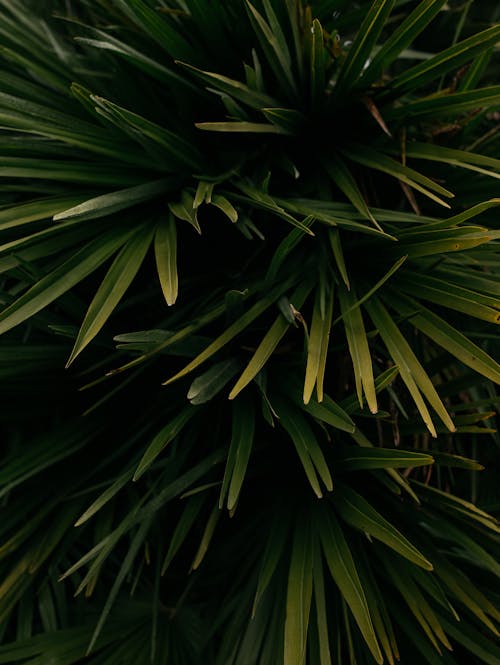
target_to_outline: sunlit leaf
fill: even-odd
[[[154,231],[150,228],[143,228],[129,239],[117,256],[100,285],[88,309],[82,324],[67,364],[68,367],[98,333],[114,310],[139,270],[152,241]]]
[[[350,448],[342,458],[338,468],[347,471],[355,471],[365,469],[394,468],[404,468],[432,465],[434,461],[432,456],[428,454],[412,451],[406,451],[398,449],[376,448]]]
[[[422,399],[421,392],[425,395],[429,402],[450,431],[454,431],[455,427],[451,419],[426,372],[414,354],[409,345],[382,304],[374,297],[365,305],[383,340],[399,369],[401,377],[407,386],[424,421],[432,435],[436,436],[435,428],[430,417],[427,407]]]
[[[363,404],[363,393],[371,413],[376,413],[378,409],[373,373],[371,356],[366,335],[364,324],[360,308],[355,306],[357,298],[355,293],[344,288],[339,288],[339,295],[342,315],[344,320],[347,339],[350,353],[354,368],[354,375],[358,400],[361,408]]]
[[[156,230],[154,242],[155,255],[158,274],[162,290],[168,306],[175,304],[178,293],[177,250],[177,237],[175,220],[171,214],[165,221],[159,222]]]
[[[318,402],[323,402],[323,386],[333,311],[333,304],[334,292],[332,287],[327,286],[321,281],[317,289],[308,341],[308,350],[303,395],[304,404],[308,404],[311,398],[314,387],[316,384]],[[322,307],[322,298],[323,294],[326,301]]]

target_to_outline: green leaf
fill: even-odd
[[[365,594],[350,550],[341,526],[332,513],[324,510],[318,515],[317,528],[322,545],[324,555],[333,579],[350,609],[368,647],[377,664],[382,665],[383,659],[374,629]]]
[[[356,543],[353,548],[357,569],[366,597],[375,632],[390,665],[394,665],[395,661],[400,659],[398,647],[391,622],[387,605],[375,578],[364,544]]]
[[[73,207],[58,213],[54,217],[54,221],[59,221],[71,219],[80,221],[98,218],[112,214],[131,207],[160,196],[166,194],[171,186],[171,181],[165,179],[109,193],[93,198]]]
[[[435,573],[449,589],[457,599],[475,615],[496,637],[500,634],[494,624],[486,614],[490,614],[494,617],[498,615],[498,611],[484,595],[471,581],[466,575],[455,566],[451,565],[446,558],[438,554],[433,558]]]
[[[365,305],[386,346],[399,369],[401,377],[408,388],[420,413],[432,436],[436,437],[436,432],[427,408],[422,398],[420,391],[424,394],[438,415],[449,430],[454,432],[455,428],[450,417],[436,391],[434,386],[406,340],[381,302],[375,296]]]
[[[382,231],[381,227],[375,219],[368,206],[352,174],[347,167],[343,159],[335,155],[330,155],[328,161],[325,161],[325,167],[332,180],[342,191],[357,210],[377,228]]]
[[[343,519],[352,526],[376,538],[407,559],[425,570],[432,570],[433,566],[396,528],[377,511],[359,494],[343,484],[337,487],[334,504]]]
[[[193,340],[193,333],[222,316],[226,311],[226,304],[222,303],[197,317],[187,325],[175,332],[169,333],[163,337],[163,341],[159,341],[152,348],[148,348],[142,355],[132,360],[118,368],[110,371],[107,376],[110,376],[125,371],[143,363],[152,357],[167,350],[167,349],[182,342],[186,344],[190,347]],[[198,342],[202,341],[206,344],[206,338],[198,336],[194,337]],[[192,356],[191,352],[186,355]]]
[[[296,450],[312,488],[318,498],[322,498],[323,494],[318,481],[317,472],[324,483],[327,490],[332,491],[333,487],[333,483],[328,465],[325,459],[318,441],[307,421],[301,414],[299,410],[284,402],[276,400],[276,409],[280,419],[280,423],[287,432],[295,445]]]
[[[363,407],[363,391],[370,411],[375,414],[378,410],[371,356],[361,311],[356,305],[357,297],[354,291],[348,291],[343,285],[339,285],[339,295],[342,315],[345,325],[345,329],[349,350],[353,364],[356,390],[360,407]]]
[[[414,170],[370,148],[353,144],[343,151],[346,156],[353,161],[368,167],[388,174],[415,189],[441,205],[449,209],[449,205],[432,192],[436,192],[446,197],[453,198],[454,194],[444,188],[430,179]]]
[[[161,329],[152,329],[150,330],[119,334],[112,338],[117,344],[116,348],[133,352],[138,351],[142,353],[149,353],[156,350],[159,344],[167,343],[165,350],[166,354],[191,357],[203,349],[209,341],[208,337],[197,335],[193,335],[179,343],[175,344],[173,348],[168,349],[168,343],[172,337],[177,334],[172,331]]]
[[[152,515],[158,515],[158,511],[168,502],[170,502],[173,498],[186,496],[187,489],[197,482],[217,465],[221,463],[225,457],[225,453],[220,448],[210,454],[199,463],[189,467],[184,473],[179,474],[179,463],[177,455],[171,461],[170,472],[161,486],[145,505],[138,510],[134,510],[134,523],[139,523],[144,519]],[[194,410],[198,407],[189,407]],[[214,486],[210,482],[209,487]]]
[[[132,470],[128,470],[116,479],[89,507],[80,517],[75,523],[75,527],[80,526],[90,519],[94,515],[120,491],[132,478],[133,473]]]
[[[167,445],[172,442],[175,437],[183,430],[194,415],[196,411],[196,407],[190,406],[184,408],[181,412],[170,421],[157,433],[148,446],[139,463],[133,477],[133,481],[137,481],[154,461]]]
[[[297,92],[296,83],[296,79],[291,67],[291,56],[285,39],[279,23],[275,15],[271,4],[268,0],[264,0],[266,12],[272,27],[266,22],[264,18],[250,2],[246,0],[246,5],[251,22],[258,39],[270,66],[274,72],[280,85],[285,79],[289,90],[292,95]]]
[[[271,283],[275,280],[280,268],[287,257],[300,242],[304,238],[304,234],[301,229],[296,228],[289,232],[287,236],[281,241],[274,253],[266,274],[265,279],[266,282]],[[309,217],[302,223],[306,226],[309,226],[313,221],[313,217]]]
[[[325,591],[326,591],[321,553],[318,540],[316,538],[313,544],[313,558],[312,567],[314,590],[314,595],[316,614],[316,619],[319,643],[319,665],[332,665],[330,646],[328,618],[327,613]]]
[[[465,515],[470,520],[474,520],[482,524],[495,533],[500,533],[500,529],[497,519],[472,503],[455,495],[412,479],[412,484],[417,487],[421,497],[425,501],[438,506],[439,509],[444,510],[451,511],[459,515]],[[446,527],[455,531],[455,536],[460,542],[460,531],[456,529],[451,524]],[[497,563],[493,566],[496,573],[500,572],[500,564]],[[464,532],[463,538],[469,538]]]
[[[361,298],[355,299],[349,307],[340,316],[336,318],[333,325],[335,325],[359,307],[376,293],[403,264],[407,258],[407,256],[401,256],[382,277],[382,278],[376,282],[374,286],[369,289]]]
[[[304,665],[306,657],[306,646],[313,587],[313,574],[312,569],[313,565],[311,535],[306,519],[301,519],[296,526],[292,547],[287,589],[284,647],[284,665]]]
[[[337,268],[344,283],[349,290],[350,288],[350,282],[345,263],[344,255],[340,238],[340,234],[338,230],[334,228],[328,230],[328,235]]]
[[[327,395],[324,395],[321,404],[313,399],[306,404],[302,403],[298,404],[304,410],[319,421],[326,423],[337,429],[351,433],[356,429],[355,424],[347,413]]]
[[[97,182],[99,187],[106,186],[118,186],[135,185],[144,178],[140,173],[132,171],[129,167],[121,165],[113,165],[112,171],[104,159],[101,163],[94,163],[90,162],[80,163],[74,161],[26,157],[14,157],[2,156],[0,164],[0,177],[12,178],[33,179],[66,183],[85,184],[95,187]],[[44,195],[50,192],[46,183],[42,191]],[[30,192],[35,188],[31,183]]]
[[[303,393],[304,404],[308,404],[311,398],[314,387],[316,384],[318,402],[323,402],[323,384],[332,319],[334,294],[333,286],[328,284],[322,279],[316,293],[310,330],[307,347],[307,359]],[[325,300],[323,312],[322,302],[323,295]]]
[[[211,201],[215,183],[201,180],[198,183],[193,203],[193,207],[196,209],[203,203],[210,203]]]
[[[156,230],[154,241],[154,247],[157,271],[162,291],[168,306],[175,304],[178,294],[177,250],[177,234],[174,216],[170,214],[167,219],[158,223]]]
[[[101,283],[88,309],[82,324],[79,330],[77,338],[66,365],[67,368],[98,333],[111,315],[127,290],[140,268],[153,239],[153,228],[141,227],[124,245],[112,264]]]
[[[56,432],[52,431],[45,434],[38,433],[33,441],[28,440],[25,450],[5,457],[0,472],[0,498],[4,499],[12,490],[41,472],[69,457],[89,444],[96,432],[95,428],[90,426],[90,423],[83,423],[80,428],[76,429],[68,424],[62,427]],[[11,362],[19,362],[15,356]],[[9,346],[5,351],[9,352]]]
[[[283,134],[287,133],[283,128],[276,125],[263,123],[238,121],[234,122],[203,122],[195,123],[196,127],[205,131],[237,133],[260,133]]]
[[[458,86],[458,90],[467,90],[476,88],[481,78],[489,64],[495,51],[495,47],[490,47],[478,56],[474,60],[469,66],[465,74],[461,79]]]
[[[447,219],[446,222],[450,227],[458,225],[467,220],[475,217],[483,212],[484,212],[500,205],[500,198],[494,198],[475,205],[470,208]],[[476,163],[486,163],[482,160],[480,161],[475,159],[475,157],[484,157],[474,155],[471,153],[466,153],[463,159],[467,159]],[[496,167],[500,169],[500,160],[494,160],[498,163]],[[452,161],[451,156],[448,152],[448,161]],[[440,155],[440,151],[436,151],[436,155]],[[443,155],[441,159],[445,160],[445,155]],[[461,159],[461,157],[457,155],[457,159]],[[456,154],[454,150],[452,154]],[[486,156],[483,160],[487,160]]]
[[[414,89],[418,86],[424,86],[434,81],[441,75],[453,70],[457,70],[464,63],[472,60],[497,43],[500,36],[500,26],[496,25],[474,35],[442,51],[433,57],[405,71],[394,78],[390,86],[391,92],[395,92],[399,95]]]
[[[400,561],[393,559],[389,561],[384,558],[383,563],[394,582],[397,589],[404,599],[416,620],[420,625],[438,653],[442,656],[442,653],[439,642],[451,651],[452,648],[444,632],[440,621],[414,581],[408,574],[406,566],[401,565]]]
[[[500,385],[500,365],[481,348],[475,344],[459,331],[442,318],[438,316],[414,300],[391,291],[391,302],[402,315],[408,317],[414,326],[466,365]]]
[[[413,271],[407,270],[398,278],[398,288],[411,295],[451,309],[459,311],[469,316],[474,317],[493,323],[500,323],[500,300],[458,286],[442,279]]]
[[[247,105],[252,108],[259,109],[278,106],[278,104],[272,97],[251,88],[241,82],[213,72],[204,71],[186,63],[182,62],[176,62],[187,69],[200,79],[210,84],[210,86],[215,87]]]
[[[159,146],[166,155],[173,157],[176,163],[195,169],[199,167],[201,156],[195,145],[191,142],[183,138],[177,133],[172,132],[152,122],[141,116],[98,96],[91,96],[92,100],[107,119],[116,124],[122,130],[126,129],[128,134],[142,145],[141,137],[146,137]]]
[[[86,225],[79,225],[70,221],[46,226],[40,231],[26,235],[22,235],[0,246],[0,254],[10,254],[3,258],[1,265],[2,272],[21,265],[26,268],[30,263],[34,263],[37,259],[44,258],[61,253],[70,248],[75,248],[83,242],[87,242],[96,235],[95,229],[90,228]],[[33,273],[33,264],[30,269],[30,273]]]
[[[285,282],[284,282],[264,296],[214,340],[210,345],[179,372],[165,382],[165,386],[187,374],[200,365],[225,346],[276,301],[280,296],[292,283],[296,281],[296,276]]]
[[[210,203],[221,210],[229,219],[232,223],[236,223],[238,220],[238,212],[226,197],[216,194],[215,194],[210,197]]]
[[[253,205],[258,208],[263,209],[274,214],[300,229],[307,235],[314,236],[314,234],[309,227],[312,221],[309,215],[306,212],[306,219],[302,222],[297,220],[284,209],[280,204],[285,202],[281,201],[277,202],[274,198],[254,187],[250,186],[242,181],[238,181],[237,186],[246,196],[233,195],[233,199],[242,201]]]
[[[230,358],[215,364],[192,382],[186,397],[195,405],[206,403],[216,396],[240,369],[240,362],[234,358]]]
[[[467,651],[478,657],[484,663],[488,665],[500,665],[500,648],[489,640],[485,638],[483,634],[472,626],[467,626],[466,632],[443,617],[439,617],[443,627],[451,637],[459,643],[466,647]]]
[[[151,38],[157,42],[172,58],[177,58],[192,57],[193,53],[193,48],[188,39],[185,38],[179,30],[177,23],[171,23],[166,15],[158,12],[156,8],[151,8],[142,0],[116,0],[116,5],[142,30]]]
[[[264,366],[291,325],[281,313],[275,320],[260,343],[244,370],[231,390],[229,395],[229,399],[233,399],[251,382]]]
[[[289,551],[288,545],[288,537],[291,527],[292,513],[288,510],[275,510],[274,516],[272,520],[268,539],[260,561],[260,568],[252,615],[255,616],[255,610],[268,586],[281,560],[284,553]]]
[[[197,570],[205,557],[221,514],[218,506],[216,503],[209,517],[198,548],[191,566],[191,570]]]
[[[140,526],[132,540],[128,551],[123,560],[122,564],[111,589],[107,596],[101,613],[87,650],[87,655],[92,652],[94,646],[115,601],[119,591],[134,562],[140,547],[143,546],[147,533],[151,525],[151,520],[145,520]]]
[[[441,466],[446,466],[454,468],[459,468],[466,469],[470,471],[479,471],[484,470],[485,467],[477,461],[458,455],[447,453],[432,451],[432,455],[435,462]],[[460,425],[457,429],[460,430]]]
[[[500,102],[500,86],[492,86],[476,90],[458,92],[450,94],[432,95],[405,104],[404,111],[397,108],[387,111],[384,116],[388,119],[412,116],[426,116],[444,118],[450,116],[455,117],[468,111],[497,106]]]
[[[0,92],[0,123],[8,128],[61,141],[69,145],[110,157],[121,163],[126,162],[134,165],[148,168],[150,165],[145,157],[140,152],[128,147],[125,151],[123,142],[105,128],[53,109],[40,104],[36,104],[17,97]]]
[[[262,108],[261,110],[266,119],[282,129],[284,133],[294,135],[298,134],[306,121],[306,117],[299,111],[295,109],[283,108]]]
[[[312,109],[318,107],[324,99],[326,81],[325,78],[325,54],[323,28],[319,20],[314,18],[311,28],[310,53],[310,92]]]
[[[399,449],[377,448],[358,448],[350,447],[344,454],[338,464],[339,470],[350,472],[367,469],[378,469],[385,468],[389,469],[408,468],[432,465],[434,461],[433,457],[429,454],[412,451],[407,451]]]
[[[82,202],[85,196],[79,195],[78,196],[52,197],[35,200],[31,202],[11,206],[0,210],[0,230],[4,230],[36,221],[50,218],[54,215]]]
[[[205,502],[205,497],[202,495],[196,495],[186,499],[186,505],[176,525],[169,542],[169,547],[162,565],[161,572],[161,576],[165,573],[171,562],[181,546],[187,537],[191,532],[193,526]]]
[[[231,512],[236,505],[241,491],[253,444],[255,425],[255,412],[252,400],[241,398],[232,403],[232,435],[219,501],[219,508],[222,508],[227,494],[227,508]]]
[[[411,575],[416,583],[427,595],[427,596],[432,598],[435,603],[435,607],[443,608],[446,612],[448,614],[453,617],[456,621],[460,621],[460,618],[455,608],[450,601],[445,590],[435,575],[429,575],[427,571],[420,569],[413,568]]]
[[[414,617],[404,606],[400,606],[397,613],[395,613],[394,618],[402,629],[407,638],[415,647],[415,648],[424,659],[425,665],[441,665],[445,662],[449,665],[454,665],[454,661],[445,660],[448,654],[444,653],[438,652],[433,644],[429,640],[425,632],[419,630]]]
[[[405,148],[406,156],[411,158],[442,162],[448,164],[461,168],[477,170],[479,172],[496,178],[500,177],[500,173],[494,173],[491,169],[500,171],[500,160],[488,155],[484,155],[465,150],[460,150],[443,146],[435,143],[428,144],[415,141],[406,143]],[[468,210],[462,212],[449,219],[450,222],[456,219],[450,226],[460,223],[458,220],[464,221],[496,205],[500,205],[500,199],[496,198],[489,201],[479,203]]]
[[[146,73],[163,82],[169,84],[173,82],[185,86],[190,84],[181,78],[177,72],[174,72],[165,67],[158,61],[133,48],[129,45],[98,29],[88,27],[95,38],[90,38],[78,36],[74,38],[76,42],[98,49],[118,54],[130,62],[135,64]],[[82,87],[75,83],[71,84],[71,90],[78,100],[82,102],[82,97],[88,101],[89,95],[82,95]]]
[[[390,247],[387,251],[387,255],[392,256],[398,255],[403,252],[409,259],[413,259],[426,256],[437,256],[444,253],[461,252],[489,243],[492,239],[492,231],[474,232],[469,232],[465,229],[460,230],[465,232],[463,234],[457,233],[457,229],[452,229],[443,234],[438,235],[439,231],[434,231],[435,238],[427,240],[419,240],[418,237],[412,238],[410,242],[399,242],[395,253]]]
[[[21,296],[0,313],[0,334],[25,321],[68,291],[95,270],[103,263],[122,245],[128,240],[131,234],[130,230],[112,230],[100,236],[75,253],[51,272],[43,277]]]
[[[171,212],[176,218],[189,222],[196,230],[201,235],[201,229],[198,221],[197,212],[199,206],[195,206],[195,201],[191,194],[187,191],[183,190],[181,195],[181,199],[179,202],[169,203],[168,206]]]
[[[397,366],[392,366],[380,374],[375,379],[375,390],[377,394],[382,391],[391,384],[399,373]],[[343,400],[342,401],[342,407],[346,413],[351,414],[359,411],[359,402],[354,395]]]
[[[375,55],[364,72],[362,78],[363,85],[367,85],[371,83],[381,75],[384,68],[395,60],[400,53],[414,42],[416,38],[427,26],[439,12],[447,0],[424,0],[418,4],[415,8],[393,32],[389,35]]]
[[[340,104],[347,98],[349,92],[356,84],[362,71],[370,57],[373,49],[380,34],[394,5],[395,0],[374,0],[364,19],[341,67],[334,90],[334,94]]]

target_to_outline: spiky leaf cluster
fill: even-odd
[[[148,663],[236,665],[323,665],[351,663],[498,663],[497,522],[495,431],[499,306],[498,210],[500,90],[496,52],[500,31],[492,2],[448,4],[443,0],[350,2],[343,0],[90,0],[83,2],[0,0],[1,75],[0,80],[0,365],[5,445],[0,472],[3,513],[0,529],[0,663],[122,665]]]

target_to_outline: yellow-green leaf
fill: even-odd
[[[153,237],[153,228],[143,227],[128,240],[115,259],[101,283],[88,309],[67,363],[68,367],[82,351],[99,332],[114,310],[138,272],[149,248]]]
[[[174,217],[171,213],[166,220],[162,220],[157,226],[156,231],[154,245],[157,270],[160,283],[167,305],[171,306],[176,302],[178,291],[177,252],[177,238],[176,225]]]
[[[306,368],[303,392],[303,398],[304,404],[308,404],[311,398],[314,387],[316,384],[317,392],[318,402],[322,402],[323,398],[323,382],[327,357],[327,353],[332,319],[333,309],[333,295],[334,297],[333,285],[325,285],[323,290],[325,299],[324,311],[322,311],[322,289],[321,285],[317,288],[309,337],[308,344]]]

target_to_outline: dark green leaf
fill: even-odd
[[[320,516],[318,527],[320,537],[325,558],[333,578],[352,613],[368,647],[375,661],[381,665],[383,660],[373,626],[368,606],[361,582],[358,575],[354,561],[343,531],[333,514],[323,511]]]
[[[121,246],[129,239],[132,232],[128,231],[109,231],[78,251],[54,270],[45,276],[15,301],[0,313],[0,333],[7,331],[31,317],[70,289],[99,267],[103,263]]]

